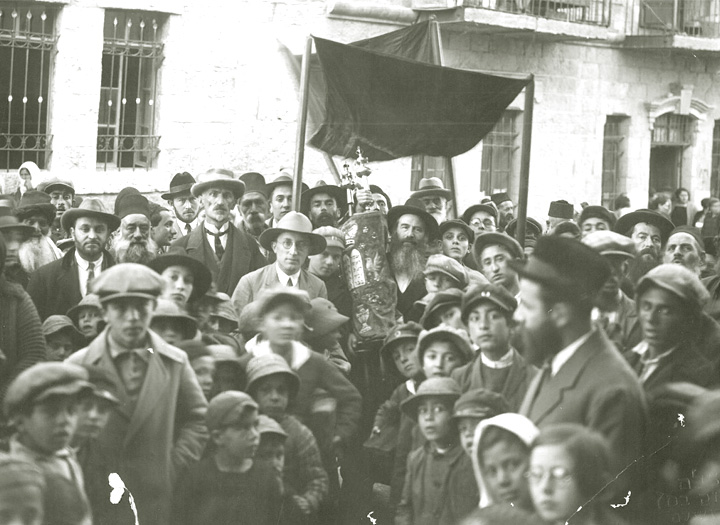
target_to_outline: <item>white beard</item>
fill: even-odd
[[[53,244],[49,236],[41,236],[43,237],[29,239],[21,245],[18,252],[18,256],[21,265],[26,272],[30,273],[41,267],[62,257],[62,255],[58,248]]]

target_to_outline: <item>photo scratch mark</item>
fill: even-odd
[[[611,504],[609,505],[613,508],[618,508],[627,506],[629,504],[631,495],[631,491],[628,491],[628,492],[624,499],[625,499],[624,503],[615,504]]]
[[[134,499],[130,491],[128,490],[120,476],[116,473],[111,473],[108,477],[108,482],[112,490],[110,494],[110,500],[113,505],[117,505],[121,500],[124,493],[127,492],[129,500],[129,502],[135,518],[135,525],[139,525],[137,509]]]
[[[678,417],[677,419],[681,426],[684,427],[685,427],[685,418],[683,414],[682,413],[678,413]]]
[[[372,525],[376,525],[377,521],[377,519],[373,517],[373,515],[374,511],[370,511],[366,517],[371,521]]]

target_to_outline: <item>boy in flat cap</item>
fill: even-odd
[[[265,462],[258,462],[253,459],[259,446],[260,436],[258,425],[258,406],[248,394],[236,391],[226,391],[213,398],[208,407],[206,418],[206,424],[215,447],[214,454],[195,465],[180,479],[174,495],[172,523],[179,525],[194,525],[202,523],[225,525],[245,524],[276,525],[282,506],[282,484],[273,467]]]
[[[62,315],[52,315],[45,320],[42,326],[43,335],[45,339],[48,352],[46,357],[51,361],[63,361],[73,353],[85,345],[85,339],[81,333],[76,329],[69,317]]]
[[[141,521],[162,524],[168,523],[173,482],[185,468],[200,458],[207,436],[203,419],[208,405],[185,353],[169,345],[149,329],[152,311],[164,285],[163,279],[148,267],[134,264],[119,264],[105,271],[94,281],[93,290],[100,298],[107,326],[88,347],[72,355],[67,361],[77,364],[98,366],[109,372],[120,386],[119,397],[121,404],[112,414],[105,430],[99,437],[101,444],[118,452],[121,477],[135,497]]]
[[[470,339],[479,350],[471,362],[453,371],[452,376],[460,386],[463,392],[473,389],[482,388],[501,394],[513,410],[518,410],[530,382],[538,371],[510,344],[514,326],[513,315],[517,306],[517,301],[504,287],[488,284],[470,289],[462,298],[462,320],[468,328]]]
[[[512,411],[502,395],[482,388],[478,388],[464,392],[455,403],[453,413],[453,419],[457,427],[461,444],[468,457],[472,457],[472,450],[475,431],[482,420]]]

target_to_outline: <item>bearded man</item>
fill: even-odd
[[[18,255],[21,266],[27,273],[31,273],[43,266],[61,258],[63,254],[53,242],[50,236],[50,227],[56,214],[56,209],[51,202],[50,196],[43,192],[35,190],[30,190],[23,195],[15,214],[21,222],[34,228],[34,232],[30,236],[19,248]]]
[[[314,229],[326,226],[331,227],[336,227],[340,217],[346,204],[346,191],[338,186],[326,184],[322,179],[314,187],[303,192],[301,200],[301,212],[311,220]]]
[[[116,200],[115,208],[118,216],[121,220],[120,235],[114,239],[113,248],[115,258],[118,263],[130,263],[147,264],[157,256],[158,247],[151,237],[151,214],[148,200],[140,194],[131,193],[123,195]]]
[[[240,213],[235,222],[235,225],[238,229],[247,233],[257,240],[260,234],[268,228],[265,222],[268,217],[269,213],[268,191],[266,187],[264,176],[256,172],[243,173],[239,178],[245,185],[245,191],[239,200],[237,206]]]
[[[514,217],[514,211],[515,207],[509,195],[505,192],[501,192],[490,195],[491,200],[497,208],[498,212],[498,218],[497,231],[505,231],[506,227]]]

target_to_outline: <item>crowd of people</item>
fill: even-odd
[[[349,191],[333,184],[302,185],[301,210],[293,210],[293,178],[284,172],[268,181],[259,173],[213,169],[201,174],[177,173],[157,203],[131,187],[121,190],[110,210],[100,198],[77,196],[72,181],[54,177],[40,182],[37,167],[26,165],[3,180],[0,213],[0,524],[375,524],[462,525],[720,523],[720,333],[720,199],[706,199],[696,211],[686,190],[652,196],[647,209],[633,209],[623,195],[613,207],[553,201],[546,222],[527,217],[522,240],[517,238],[516,207],[507,193],[496,193],[451,218],[454,198],[439,178],[424,178],[405,203],[396,206],[378,185]],[[357,268],[387,276],[392,284],[368,301]],[[356,237],[358,230],[383,248],[376,254]]]

